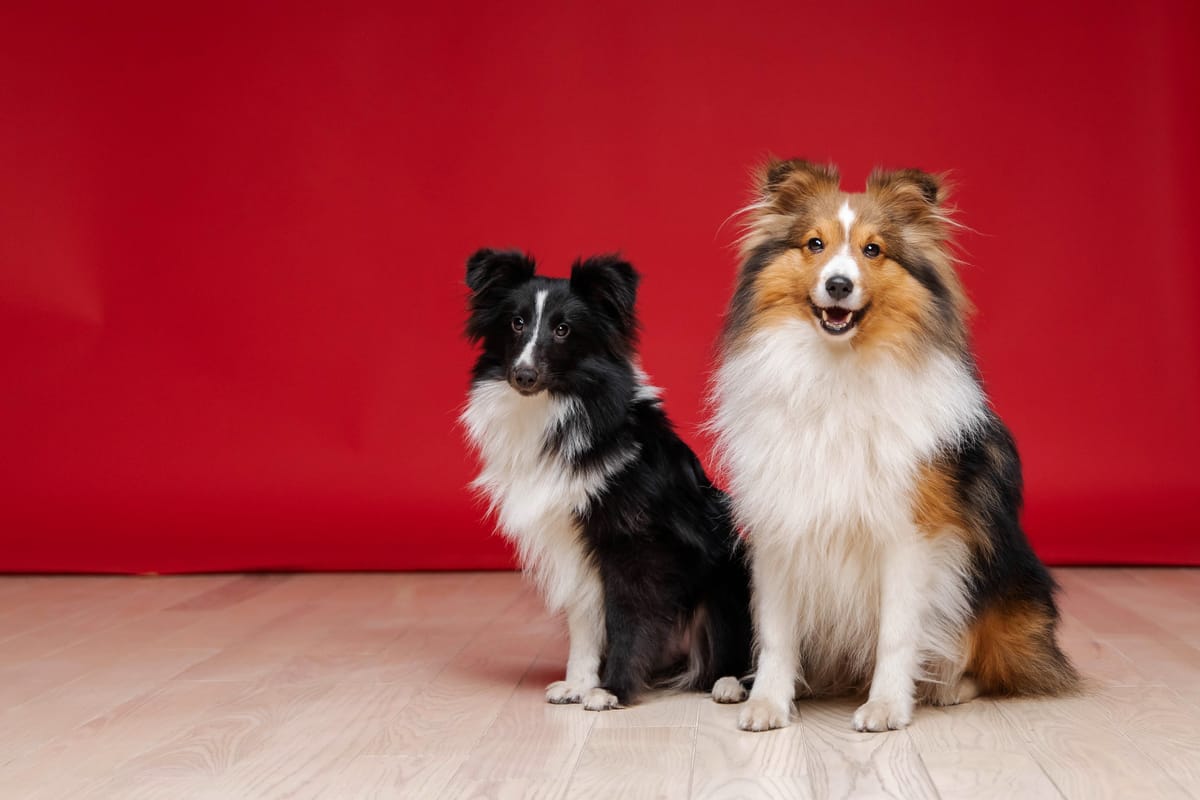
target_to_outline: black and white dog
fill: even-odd
[[[640,690],[653,682],[681,689],[709,689],[718,677],[747,672],[752,648],[748,579],[725,495],[713,486],[695,455],[674,431],[637,361],[635,303],[638,275],[629,263],[610,255],[575,262],[569,280],[535,276],[535,262],[525,254],[484,249],[467,261],[470,312],[466,333],[471,342],[482,343],[463,420],[483,467],[474,485],[486,495],[504,533],[515,542],[523,568],[534,578],[551,610],[565,612],[571,638],[566,677],[547,686],[546,699],[553,703],[582,702],[588,710],[604,710],[632,702]],[[724,694],[742,692],[735,680],[722,681]]]

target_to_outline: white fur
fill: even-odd
[[[838,213],[838,217],[843,227],[844,240],[847,244],[850,238],[850,230],[856,218],[854,211],[850,208],[849,201],[845,200],[839,209]]]
[[[737,677],[731,676],[726,676],[718,679],[712,688],[711,695],[715,702],[725,704],[743,702],[747,696],[747,692]]]
[[[543,315],[545,302],[548,294],[548,290],[538,290],[535,296],[535,317],[529,339],[516,361],[516,366],[533,366],[533,355]]]
[[[502,380],[479,382],[471,389],[462,420],[472,443],[479,451],[483,469],[472,485],[487,496],[503,533],[515,543],[523,569],[534,579],[551,611],[566,611],[570,642],[566,679],[547,687],[547,699],[552,702],[578,702],[599,683],[598,670],[604,643],[604,608],[599,573],[585,550],[575,516],[604,486],[606,479],[638,455],[628,450],[585,472],[574,471],[564,460],[587,448],[586,430],[568,423],[581,415],[578,400],[551,396],[546,392],[524,397]],[[547,436],[556,431],[568,431],[561,454],[546,451]]]
[[[856,216],[846,200],[839,210],[838,217],[842,224],[844,233],[842,245],[823,267],[819,276],[814,292],[814,300],[818,306],[827,307],[837,306],[857,311],[861,309],[865,303],[861,286],[861,273],[856,260],[851,251],[850,231]],[[847,277],[854,285],[853,291],[845,299],[835,300],[826,290],[826,281],[835,276]],[[856,331],[851,330],[850,336]]]
[[[904,726],[911,714],[914,684],[922,664],[960,661],[959,638],[968,612],[965,576],[968,555],[957,536],[921,536],[913,521],[912,501],[918,468],[941,447],[956,442],[984,419],[985,407],[981,389],[961,362],[950,355],[932,352],[918,368],[826,341],[812,321],[799,319],[758,333],[727,357],[716,376],[714,421],[739,523],[748,528],[755,588],[754,607],[760,654],[755,684],[739,725],[758,730],[784,725],[795,687],[820,691],[871,681],[870,699],[854,722],[862,730]]]
[[[637,401],[656,401],[660,399],[662,392],[660,388],[651,384],[647,375],[639,362],[635,361],[633,365],[635,378],[637,386],[634,399]]]

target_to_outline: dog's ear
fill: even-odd
[[[840,181],[838,170],[832,165],[818,165],[802,159],[777,160],[772,159],[760,169],[758,176],[758,187],[763,200],[777,205],[780,210],[785,210],[785,201],[801,200],[828,191],[837,191]]]
[[[469,297],[469,314],[466,326],[466,335],[473,343],[483,338],[500,323],[504,297],[508,291],[517,287],[534,277],[535,263],[530,257],[516,251],[497,251],[482,248],[469,258],[466,265],[466,281],[471,293]]]
[[[815,200],[824,194],[837,191],[840,179],[836,168],[831,165],[817,165],[801,159],[780,160],[772,159],[758,169],[754,177],[755,200],[744,209],[746,216],[745,231],[739,242],[744,257],[761,245],[785,241],[798,217],[802,216]]]
[[[466,282],[474,298],[488,293],[495,289],[512,288],[531,279],[534,275],[535,267],[534,261],[528,256],[516,251],[498,251],[485,248],[479,250],[468,259],[466,265]]]
[[[590,304],[599,307],[619,325],[621,332],[628,337],[634,333],[636,328],[635,304],[639,275],[630,263],[615,255],[600,255],[573,264],[570,280],[571,291],[582,297]]]
[[[914,169],[885,170],[875,169],[868,179],[867,192],[898,221],[904,224],[913,224],[927,219],[945,221],[945,202],[949,193],[945,177]]]

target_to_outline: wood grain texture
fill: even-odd
[[[1032,756],[1020,731],[1000,712],[996,701],[982,698],[961,706],[920,709],[919,724],[911,726],[908,732],[939,795],[943,798],[986,799],[1022,798],[1026,800],[1061,798],[1062,794]]]
[[[808,756],[803,727],[798,725],[767,733],[750,735],[737,729],[738,705],[719,705],[705,699],[700,702],[692,784],[692,797],[716,800],[759,797],[772,798],[808,798],[813,797],[808,774]]]
[[[808,752],[808,770],[813,797],[818,799],[881,796],[911,798],[936,798],[937,792],[908,731],[899,731],[882,734],[862,733],[852,730],[851,719],[860,699],[849,698],[830,700],[806,700],[799,703],[800,719]]]
[[[650,694],[637,707],[599,714],[543,702],[544,685],[561,677],[566,657],[565,626],[545,613],[535,592],[512,573],[331,574],[158,577],[0,577],[0,798],[397,798],[776,798],[904,797],[1009,798],[1200,797],[1200,571],[1181,569],[1069,569],[1055,572],[1064,586],[1062,644],[1089,679],[1083,695],[1054,699],[983,699],[951,709],[920,708],[909,730],[865,735],[849,728],[856,699],[799,700],[793,726],[758,735],[736,731],[737,706],[719,706],[700,694]]]
[[[571,797],[583,798],[640,800],[654,798],[686,798],[690,796],[690,780],[693,764],[695,729],[690,727],[663,727],[600,728],[593,727],[571,779],[568,791]]]

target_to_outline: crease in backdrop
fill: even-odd
[[[6,4],[0,11],[0,571],[106,571],[509,567],[512,557],[465,488],[473,469],[455,424],[472,355],[462,338],[464,257],[481,245],[528,247],[551,274],[564,275],[575,255],[620,249],[643,271],[644,362],[686,438],[707,458],[702,401],[722,312],[733,282],[736,222],[721,222],[747,199],[748,169],[770,153],[838,162],[848,188],[859,189],[873,164],[953,171],[964,232],[965,282],[978,307],[974,342],[993,402],[1017,435],[1027,477],[1027,528],[1041,555],[1055,563],[1200,563],[1200,265],[1194,230],[1199,216],[1197,6],[1166,0],[1136,4],[934,3],[916,6],[691,3],[686,10],[637,4],[265,4]]]

